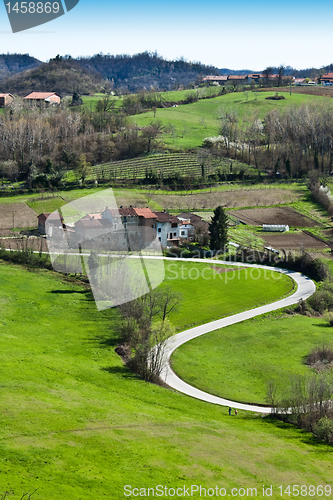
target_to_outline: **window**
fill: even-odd
[[[181,231],[181,235],[184,236],[185,236],[186,232],[185,231]]]
[[[176,232],[175,233],[174,231],[173,236],[176,237]]]
[[[159,237],[159,241],[161,241],[161,237]]]
[[[161,228],[158,228],[158,232],[160,233],[161,232]]]

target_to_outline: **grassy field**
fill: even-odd
[[[331,480],[331,448],[317,442],[309,435],[280,422],[240,411],[237,418],[227,416],[227,408],[209,405],[161,387],[145,383],[126,369],[114,351],[117,341],[117,313],[113,309],[98,313],[89,292],[46,271],[31,272],[18,267],[0,264],[1,337],[1,396],[0,492],[9,491],[9,498],[20,499],[23,493],[37,490],[32,498],[59,500],[124,499],[124,486],[147,488],[163,484],[169,488],[195,485],[224,488],[257,487],[260,495],[263,485],[273,485],[273,499],[289,497],[279,494],[278,486],[290,484],[329,484]],[[191,315],[196,315],[199,309],[196,303]]]
[[[332,330],[324,319],[311,318],[297,315],[290,317],[263,317],[248,321],[213,332],[193,340],[180,347],[173,355],[172,361],[174,369],[179,376],[192,385],[211,393],[238,401],[265,404],[266,385],[269,380],[273,380],[287,388],[291,375],[309,373],[310,369],[304,364],[304,359],[314,347],[320,345],[324,342],[331,344],[333,337]]]
[[[182,105],[176,108],[157,109],[155,117],[153,112],[149,112],[142,114],[130,117],[131,121],[141,127],[149,125],[153,121],[160,121],[165,128],[165,132],[162,137],[166,145],[172,149],[186,149],[195,148],[201,146],[204,138],[219,135],[219,131],[218,118],[220,109],[230,110],[232,109],[236,111],[240,119],[245,119],[247,113],[257,111],[259,119],[264,119],[268,111],[275,109],[282,109],[294,106],[298,106],[304,103],[317,102],[325,102],[330,98],[298,94],[289,95],[284,93],[285,100],[274,101],[265,99],[266,97],[275,95],[275,92],[248,92],[248,99],[245,93],[241,92],[236,92],[220,96],[212,99],[202,100],[192,104]]]
[[[166,261],[165,266],[166,277],[164,281],[185,298],[180,307],[179,311],[170,315],[170,320],[176,327],[178,331],[211,321],[276,300],[280,297],[287,295],[293,290],[293,283],[287,276],[271,271],[243,269],[232,270],[226,266],[212,265],[211,263],[201,264],[190,262],[181,262],[181,263]],[[200,304],[200,308],[195,308],[194,304]],[[218,269],[229,271],[219,273]],[[260,286],[257,285],[260,279]]]
[[[156,94],[161,98],[162,102],[176,102],[184,100],[189,96],[193,95],[197,98],[202,98],[208,96],[213,96],[217,95],[220,90],[220,87],[204,87],[199,89],[191,90],[179,90],[163,92],[157,92]],[[93,111],[95,111],[97,103],[100,100],[104,98],[104,94],[97,94],[90,96],[82,96],[83,106],[86,109]],[[110,98],[116,102],[115,107],[116,109],[121,107],[123,103],[123,98],[115,96]]]

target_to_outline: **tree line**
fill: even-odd
[[[80,168],[84,162],[92,164],[98,164],[109,161],[135,157],[145,153],[149,153],[155,146],[160,130],[160,125],[152,123],[146,127],[140,127],[127,123],[126,118],[123,113],[104,111],[97,112],[85,111],[79,112],[63,107],[43,107],[32,109],[26,109],[18,104],[0,116],[0,175],[12,182],[18,180],[27,182],[29,187],[48,186],[57,186],[66,170]]]
[[[236,109],[221,109],[219,113],[220,133],[219,138],[207,139],[203,144],[214,156],[225,156],[239,159],[254,166],[263,172],[279,176],[301,177],[313,169],[323,173],[330,173],[333,169],[333,108],[330,102],[317,104],[308,104],[281,110],[274,109],[268,112],[264,120],[260,120],[258,111],[246,114],[240,117]]]

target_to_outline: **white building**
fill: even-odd
[[[179,246],[180,236],[180,230],[181,220],[177,217],[170,214],[166,212],[156,212],[155,210],[154,214],[156,215],[156,222],[157,236],[163,248],[170,246]]]

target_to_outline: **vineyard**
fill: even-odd
[[[164,154],[153,155],[141,158],[137,158],[111,162],[94,166],[91,169],[91,179],[99,180],[103,181],[108,180],[138,180],[143,179],[152,180],[191,177],[206,177],[214,175],[224,175],[251,176],[256,175],[256,171],[251,167],[236,160],[223,158],[216,162],[201,164],[197,155],[185,153],[170,153]]]

